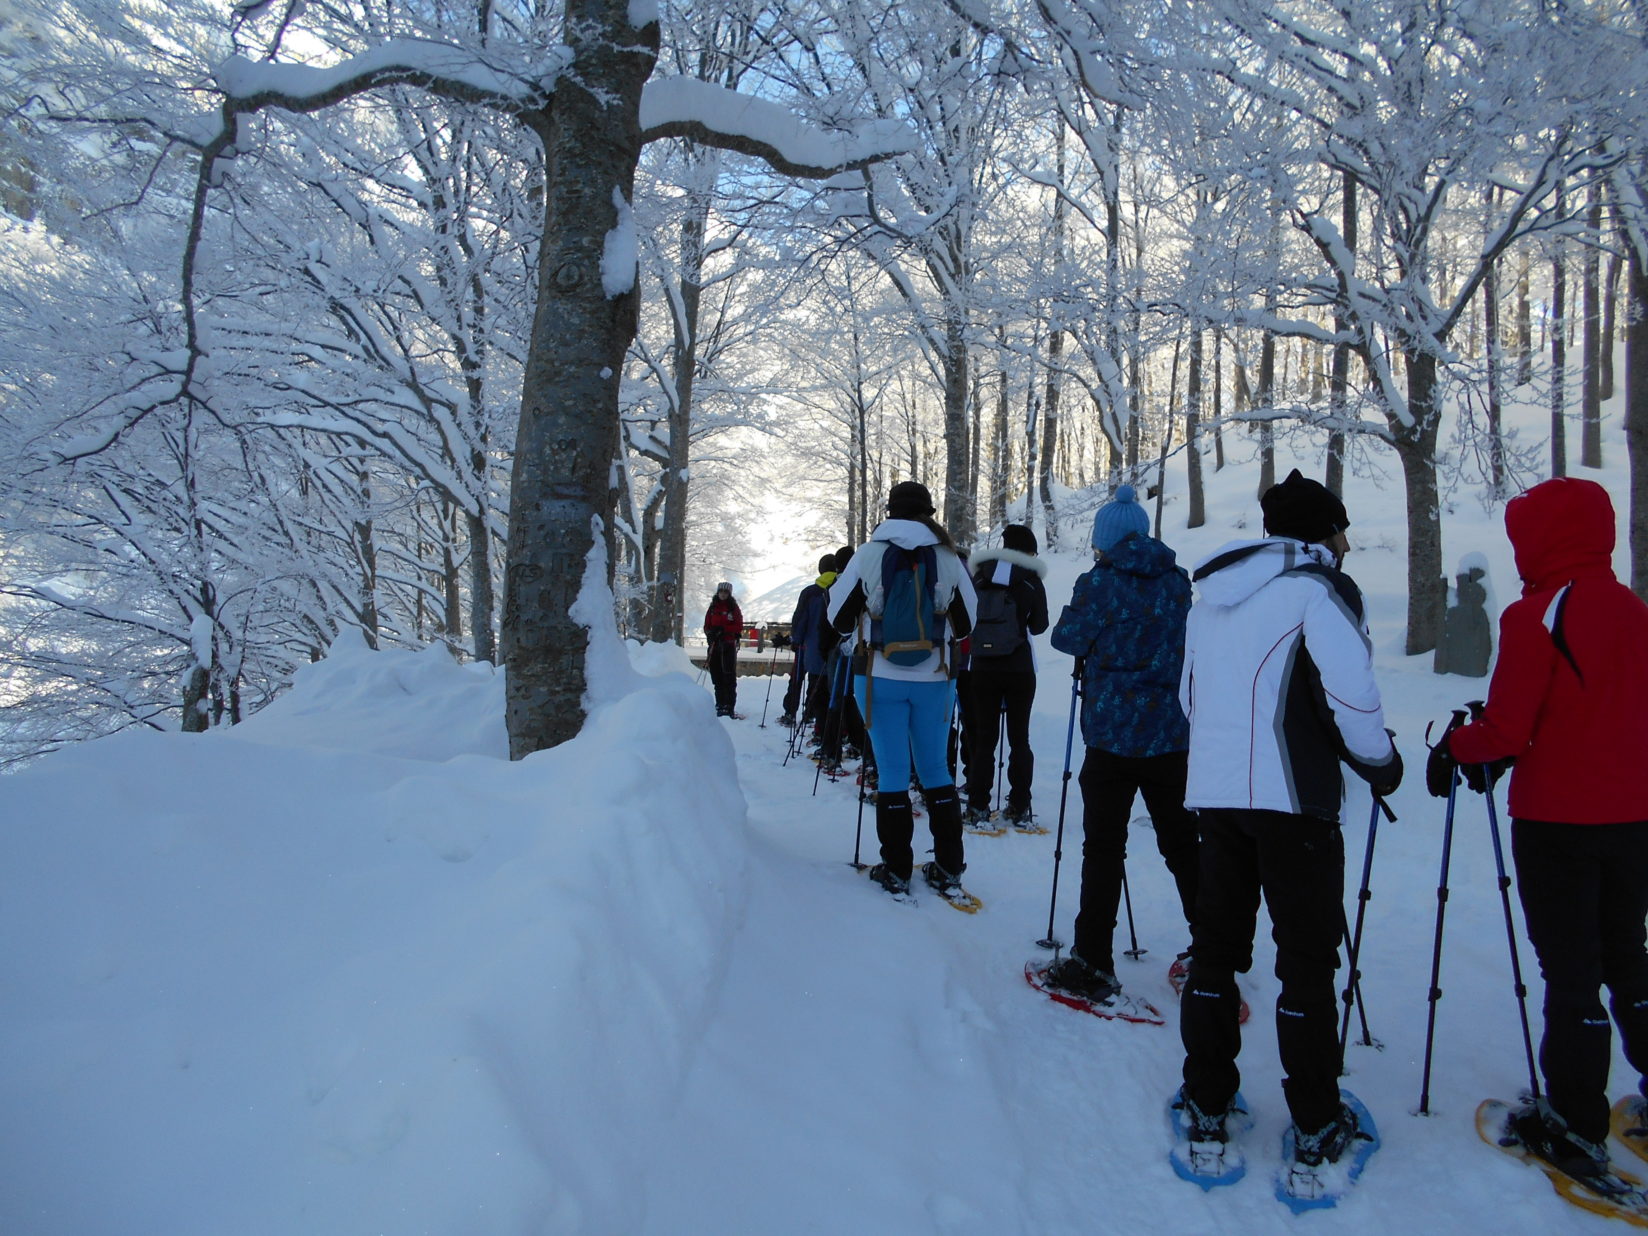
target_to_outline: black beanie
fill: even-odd
[[[1350,521],[1342,501],[1321,483],[1305,477],[1295,468],[1286,479],[1267,490],[1260,499],[1266,533],[1311,543],[1322,543],[1348,528]]]
[[[1034,555],[1038,553],[1038,542],[1033,530],[1026,525],[1010,524],[1004,527],[1002,533],[1002,544],[1004,548],[1018,552]]]
[[[832,553],[824,555],[819,559],[817,569],[819,574],[825,574],[836,570],[836,555]]]
[[[926,487],[915,481],[904,481],[896,484],[891,488],[886,506],[888,515],[893,518],[907,518],[932,515],[936,512],[930,493]]]

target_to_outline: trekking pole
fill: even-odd
[[[1139,946],[1136,935],[1129,886],[1126,872],[1125,849],[1122,864],[1122,889],[1128,925],[1131,947],[1123,953],[1137,962],[1149,951]]]
[[[998,738],[995,783],[995,810],[1001,810],[1004,761],[1004,755],[1006,744],[1006,713],[1004,700],[1003,706],[998,715]]]
[[[1074,731],[1084,665],[1083,658],[1077,658],[1074,665],[1071,702],[1066,743],[1055,844],[1052,892],[1050,900],[1049,921],[1046,937],[1037,941],[1039,947],[1057,950],[1063,946],[1054,935],[1059,870],[1062,857],[1062,842],[1066,813],[1068,787],[1071,776],[1071,761]]]
[[[765,728],[765,719],[768,711],[773,682],[773,675],[776,668],[776,661],[778,653],[778,645],[774,642],[772,658],[769,667],[768,686],[761,719],[757,728]]]
[[[1446,807],[1441,865],[1437,893],[1437,909],[1430,983],[1428,998],[1429,1004],[1422,1076],[1422,1086],[1418,1114],[1428,1115],[1429,1090],[1437,1003],[1443,995],[1438,985],[1440,970],[1442,938],[1448,892],[1448,878],[1455,808],[1460,777],[1457,766],[1452,771]],[[1465,710],[1454,710],[1455,724],[1464,722]]]
[[[1340,1073],[1344,1072],[1345,1051],[1348,1041],[1350,1015],[1353,1002],[1358,1010],[1362,1032],[1362,1046],[1375,1046],[1367,1022],[1364,1001],[1360,985],[1359,957],[1367,903],[1371,899],[1370,876],[1378,823],[1382,811],[1392,823],[1397,819],[1384,798],[1374,794],[1360,886],[1358,892],[1358,911],[1353,933],[1346,923],[1347,955],[1349,975],[1342,997],[1345,1005],[1340,1030]]]
[[[1541,1096],[1526,1006],[1526,990],[1521,971],[1509,892],[1512,883],[1506,872],[1495,803],[1487,765],[1481,765],[1484,782],[1484,791],[1509,945],[1515,993],[1517,998],[1523,1039],[1530,1080],[1530,1095],[1537,1100]]]

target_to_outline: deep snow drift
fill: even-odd
[[[632,648],[633,671],[604,648],[596,713],[577,741],[513,764],[505,758],[500,675],[434,651],[373,653],[345,639],[280,702],[233,731],[197,736],[132,733],[64,752],[0,783],[0,930],[6,942],[0,1026],[0,1230],[11,1236],[278,1236],[371,1233],[990,1233],[1447,1230],[1535,1233],[1615,1230],[1557,1200],[1542,1177],[1480,1144],[1470,1118],[1481,1097],[1514,1098],[1526,1077],[1491,849],[1480,799],[1462,798],[1451,880],[1431,1118],[1417,1108],[1442,814],[1422,788],[1424,723],[1485,690],[1485,680],[1434,677],[1429,657],[1403,658],[1401,486],[1393,476],[1351,482],[1352,573],[1369,593],[1381,684],[1410,771],[1374,859],[1363,973],[1370,1028],[1384,1050],[1351,1047],[1347,1081],[1378,1118],[1385,1144],[1340,1210],[1294,1219],[1270,1195],[1284,1118],[1270,1012],[1276,989],[1263,925],[1249,996],[1243,1087],[1256,1112],[1246,1182],[1208,1195],[1171,1175],[1165,1109],[1181,1060],[1165,969],[1185,938],[1141,805],[1128,866],[1143,961],[1121,963],[1123,981],[1170,1012],[1166,1028],[1106,1023],[1059,1008],[1025,986],[1020,970],[1047,927],[1055,837],[969,838],[968,886],[988,904],[971,918],[926,897],[914,908],[891,903],[851,869],[857,819],[851,782],[815,784],[812,764],[785,759],[776,682],[740,680],[741,722],[722,722],[678,649]],[[1069,660],[1039,644],[1037,810],[1056,825],[1070,700]],[[1166,538],[1187,564],[1258,525],[1249,469],[1213,477],[1210,527],[1188,535],[1179,501],[1168,501]],[[1501,605],[1518,591],[1496,513],[1466,501],[1447,512],[1448,562],[1481,550]],[[1057,919],[1067,939],[1079,874],[1079,789],[1071,785]],[[1349,879],[1359,875],[1370,800],[1353,787],[1346,808]],[[1087,561],[1078,530],[1048,579],[1055,612]]]

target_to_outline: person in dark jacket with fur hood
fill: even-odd
[[[994,777],[994,754],[1004,717],[1008,749],[1007,772],[1008,793],[1004,818],[1017,827],[1030,828],[1034,758],[1029,739],[1029,721],[1036,689],[1036,667],[1030,637],[1044,632],[1050,623],[1044,583],[1047,567],[1037,556],[1037,540],[1031,528],[1013,523],[1002,530],[1002,548],[977,550],[969,561],[981,613],[970,638],[969,692],[965,727],[969,744],[966,823],[975,826],[989,819]]]
[[[1051,636],[1054,648],[1077,657],[1083,683],[1082,734],[1087,751],[1079,779],[1083,797],[1083,856],[1080,900],[1071,954],[1047,970],[1047,983],[1103,1004],[1122,990],[1114,974],[1113,939],[1121,897],[1128,828],[1135,799],[1142,791],[1160,852],[1174,878],[1187,927],[1197,899],[1198,825],[1184,803],[1190,729],[1178,701],[1186,619],[1191,603],[1190,579],[1168,546],[1149,535],[1149,519],[1131,486],[1123,485],[1094,518],[1092,536],[1095,567],[1080,579]]]

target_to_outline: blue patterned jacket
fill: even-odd
[[[1122,756],[1142,757],[1189,749],[1189,728],[1179,700],[1186,618],[1191,604],[1191,584],[1170,547],[1151,537],[1134,533],[1115,545],[1105,559],[1077,580],[1070,604],[1065,607],[1050,637],[1054,649],[1085,659],[1083,682],[1082,732],[1084,744]]]

